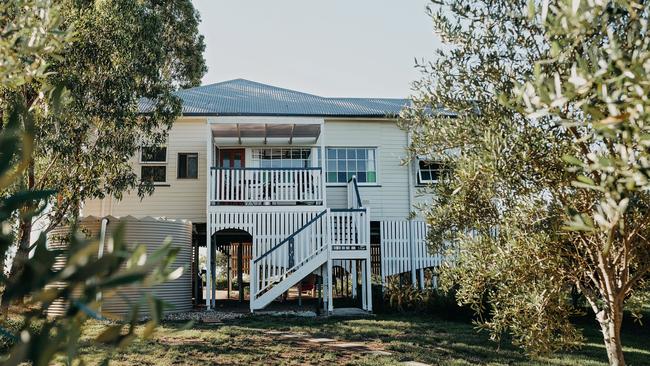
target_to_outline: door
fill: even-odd
[[[232,168],[237,169],[245,167],[245,149],[219,149],[219,159],[220,167],[225,168]]]
[[[217,188],[222,192],[222,197],[226,203],[224,204],[242,204],[246,199],[243,195],[245,191],[241,185],[246,184],[244,179],[245,172],[239,169],[245,168],[245,149],[219,149],[219,167],[222,168],[221,172],[220,187]]]

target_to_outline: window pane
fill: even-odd
[[[344,172],[339,172],[337,175],[337,182],[343,183],[347,182],[346,175],[346,173]]]
[[[336,160],[328,160],[327,165],[327,170],[330,172],[335,172],[336,170],[337,163]]]
[[[196,154],[190,154],[189,156],[188,154],[187,167],[187,178],[194,178],[192,179],[198,178],[198,155]]]
[[[186,154],[178,154],[178,178],[187,178],[187,174],[188,164],[187,166],[188,159],[188,155]]]
[[[372,171],[368,171],[370,172],[367,172],[367,179],[366,181],[370,183],[376,183],[376,172]]]
[[[344,160],[339,159],[337,164],[338,168],[337,170],[340,172],[342,171],[346,171],[346,161]]]
[[[434,170],[430,172],[431,178],[431,180],[434,181],[438,181],[440,178],[441,170]]]
[[[166,162],[166,147],[151,146],[147,147],[142,147],[141,152],[142,153],[141,158],[141,162]]]
[[[336,150],[331,148],[328,148],[327,151],[327,158],[330,159],[336,159]]]
[[[430,181],[432,179],[431,174],[431,172],[427,170],[421,170],[421,179],[424,181]]]
[[[337,181],[337,173],[335,172],[328,172],[327,175],[327,182],[331,182],[333,183]]]
[[[367,163],[367,170],[377,171],[376,170],[376,165],[374,160],[368,160]]]

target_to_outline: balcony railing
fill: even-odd
[[[296,204],[322,204],[323,200],[324,180],[321,167],[306,168],[222,168],[212,167],[211,172],[210,205],[231,204],[260,205],[271,204],[279,205]]]

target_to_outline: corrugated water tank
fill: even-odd
[[[192,284],[190,270],[190,266],[192,258],[192,225],[190,221],[147,217],[139,219],[131,216],[121,217],[107,216],[106,238],[109,238],[119,225],[124,225],[124,239],[128,247],[132,249],[141,244],[146,245],[148,255],[152,253],[162,245],[167,237],[171,237],[172,246],[180,249],[171,268],[184,267],[183,274],[175,280],[151,287],[146,287],[135,285],[120,288],[117,293],[105,298],[102,304],[102,313],[125,316],[129,309],[128,302],[135,303],[141,299],[145,294],[150,293],[174,307],[164,312],[175,312],[188,311],[192,309]],[[103,217],[88,216],[80,219],[78,228],[90,238],[99,238]],[[59,226],[51,231],[48,235],[48,249],[65,249],[66,241],[61,239],[69,234],[69,226]],[[48,315],[55,316],[63,314],[67,305],[62,301],[55,301],[48,310]],[[148,305],[144,304],[140,307],[141,315],[147,315]],[[64,257],[56,262],[55,267],[61,268],[64,264]],[[104,244],[105,251],[108,240]]]

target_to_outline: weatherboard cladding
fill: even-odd
[[[223,82],[177,91],[176,95],[182,100],[183,110],[183,115],[190,116],[311,116],[334,117],[377,117],[396,116],[408,103],[408,99],[372,98],[328,98],[277,87],[242,79],[236,79]],[[140,112],[145,113],[151,110],[153,104],[151,100],[142,99],[140,103]]]

